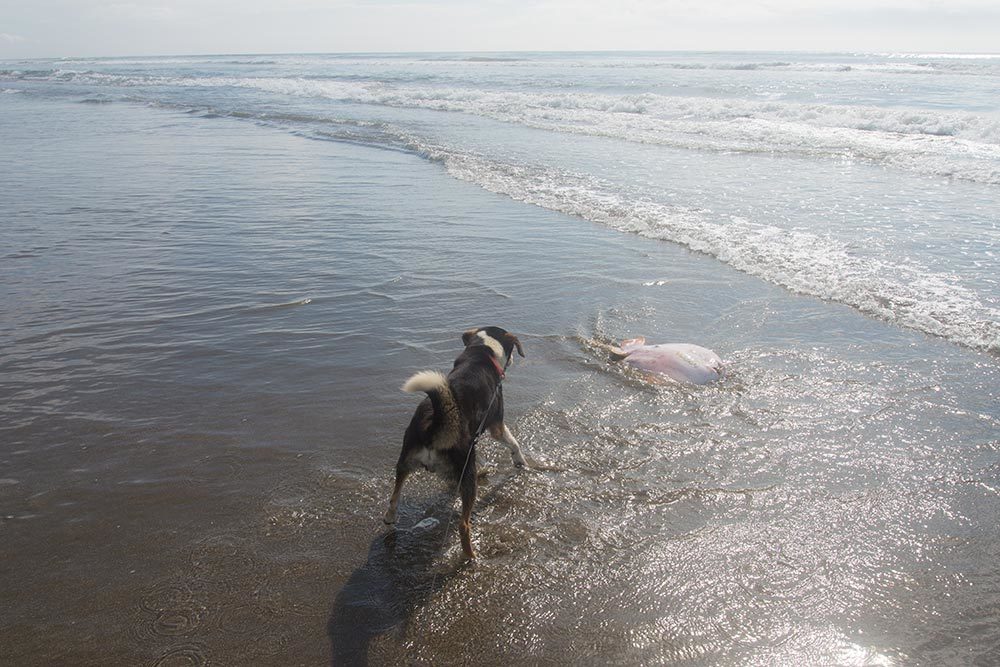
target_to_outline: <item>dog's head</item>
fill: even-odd
[[[489,326],[470,329],[462,333],[462,341],[466,347],[479,341],[490,348],[499,363],[504,364],[510,358],[515,348],[521,357],[525,356],[520,342],[516,336],[499,327]]]

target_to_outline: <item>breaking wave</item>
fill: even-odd
[[[1000,184],[1000,118],[976,113],[875,107],[696,97],[674,97],[651,93],[625,95],[579,92],[532,92],[486,90],[478,88],[414,86],[305,77],[158,77],[57,69],[27,72],[0,71],[0,76],[85,82],[124,87],[157,86],[244,88],[294,97],[316,97],[357,104],[463,113],[548,131],[596,136],[684,149],[807,155],[811,157],[861,160],[931,176],[952,177],[989,184]]]
[[[470,89],[448,89],[396,87],[303,79],[270,78],[217,80],[212,84],[251,87],[273,93],[325,97],[346,102],[467,113],[544,130],[608,137],[628,141],[699,150],[785,153],[866,160],[927,175],[952,177],[1000,185],[1000,119],[968,113],[950,113],[857,106],[812,105],[709,98],[675,98],[652,94],[622,96],[582,93],[555,93],[499,92]]]
[[[754,223],[738,217],[719,218],[706,211],[660,203],[616,190],[613,186],[593,178],[525,165],[507,164],[434,146],[416,146],[428,158],[442,163],[451,175],[516,200],[578,217],[621,231],[676,243],[718,259],[739,270],[791,290],[849,305],[868,315],[995,354],[1000,353],[1000,310],[984,305],[978,295],[948,277],[915,265],[894,264],[880,258],[859,256],[839,242],[818,235]]]

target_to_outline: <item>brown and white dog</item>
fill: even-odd
[[[448,377],[436,371],[422,371],[412,376],[401,388],[407,392],[424,392],[428,395],[417,407],[404,436],[403,447],[396,466],[395,485],[384,520],[386,524],[395,524],[400,490],[411,472],[421,467],[445,475],[458,482],[462,504],[459,528],[463,550],[470,559],[475,556],[471,540],[471,514],[476,496],[477,478],[475,440],[481,429],[488,430],[493,438],[508,445],[515,467],[524,467],[525,461],[517,441],[503,423],[504,409],[501,383],[507,363],[515,349],[524,358],[522,346],[517,337],[503,329],[491,326],[468,330],[461,335],[465,348],[456,359]]]

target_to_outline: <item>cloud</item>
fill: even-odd
[[[21,43],[27,41],[26,38],[20,35],[7,33],[0,33],[0,42],[10,44],[14,44]]]

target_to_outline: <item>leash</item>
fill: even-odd
[[[495,368],[499,373],[499,379],[488,406],[485,414],[475,434],[471,440],[465,461],[460,474],[458,480],[454,493],[459,494],[462,481],[476,443],[484,431],[485,423],[489,416],[492,407],[499,393],[505,374],[512,360],[513,349],[507,358],[504,367],[501,369],[495,358],[491,354],[491,359]],[[450,512],[439,551],[443,550],[449,535],[454,513]],[[438,572],[435,570],[431,588],[432,593],[436,587]]]
[[[513,350],[508,357],[502,369],[491,354],[491,360],[499,375],[498,381],[485,414],[477,430],[476,434],[472,437],[469,450],[459,480],[459,486],[470,458],[472,448],[481,436],[484,431],[485,423],[489,416],[489,412],[498,395],[507,370],[512,360]]]

